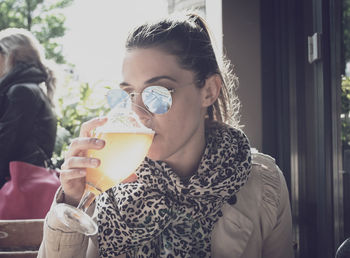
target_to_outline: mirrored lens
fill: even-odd
[[[167,88],[160,86],[150,86],[145,89],[142,93],[142,99],[144,104],[150,112],[157,114],[163,114],[167,112],[170,108],[172,104],[172,97],[170,92]]]
[[[126,107],[129,101],[129,97],[128,93],[120,89],[112,89],[107,92],[107,101],[110,107],[111,108],[112,108],[118,105],[121,107]]]

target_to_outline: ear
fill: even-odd
[[[204,86],[201,90],[202,98],[202,107],[208,107],[212,105],[217,99],[220,93],[221,88],[222,86],[222,82],[221,77],[217,74],[215,74],[207,78]]]

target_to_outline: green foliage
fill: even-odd
[[[66,29],[64,25],[65,21],[65,16],[61,13],[62,9],[70,5],[74,0],[17,0],[0,0],[0,30],[11,27],[24,28],[32,32],[44,47],[46,51],[46,57],[53,60],[58,63],[64,63],[65,60],[62,54],[62,49],[57,39],[64,35]]]
[[[105,100],[105,92],[112,87],[112,85],[104,82],[99,82],[93,85],[76,81],[73,80],[72,76],[67,76],[64,83],[60,87],[57,92],[56,97],[56,109],[58,120],[57,134],[55,148],[52,160],[55,167],[59,168],[62,164],[64,160],[64,153],[68,148],[71,139],[78,137],[80,129],[82,123],[96,117],[106,114],[108,107]]]
[[[344,146],[350,146],[350,77],[343,76],[342,78],[341,93],[341,108],[342,112],[341,117],[341,131],[342,133],[341,138]]]

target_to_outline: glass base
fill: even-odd
[[[73,206],[61,203],[62,204],[57,204],[57,206],[55,206],[54,211],[56,215],[63,224],[64,224],[72,230],[87,235],[93,235],[97,233],[98,229],[97,225],[93,219],[87,214],[81,210],[74,207]]]

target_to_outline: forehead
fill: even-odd
[[[127,51],[124,57],[122,70],[122,74],[125,81],[138,79],[143,80],[149,79],[153,77],[162,76],[169,76],[179,80],[187,80],[193,78],[193,74],[191,71],[181,68],[177,60],[176,56],[167,53],[159,48],[138,48]]]

